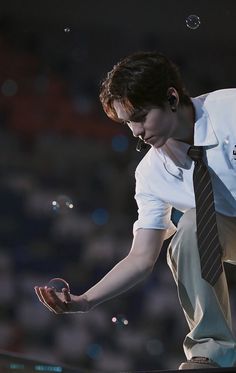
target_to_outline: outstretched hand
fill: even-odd
[[[62,292],[57,292],[51,287],[46,286],[42,287],[35,286],[34,289],[38,297],[40,302],[52,312],[56,314],[71,313],[80,312],[84,312],[88,311],[88,305],[85,296],[77,296],[73,295],[65,288],[62,289]]]

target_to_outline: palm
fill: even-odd
[[[67,313],[82,312],[86,311],[86,303],[84,299],[80,296],[73,295],[69,293],[67,289],[65,289],[61,292],[56,292],[53,288],[47,287],[39,287],[35,286],[35,291],[41,303],[51,311],[57,314]]]

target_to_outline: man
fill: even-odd
[[[232,328],[227,283],[221,261],[236,263],[236,89],[220,90],[191,99],[186,92],[177,68],[171,61],[161,54],[154,52],[141,52],[129,56],[115,65],[102,84],[100,97],[104,110],[108,116],[114,120],[128,125],[135,136],[152,146],[139,164],[136,170],[136,199],[138,207],[138,219],[134,224],[134,237],[130,253],[114,267],[103,279],[81,296],[70,295],[65,288],[63,296],[46,287],[36,287],[35,290],[41,302],[54,313],[84,312],[132,287],[151,272],[158,257],[164,240],[173,235],[168,251],[168,262],[177,285],[178,294],[190,331],[184,342],[184,349],[187,359],[178,369],[191,369],[234,366],[236,359],[236,346]],[[218,228],[210,220],[210,226],[202,239],[207,246],[212,229],[217,230],[213,238],[212,251],[217,246],[221,247],[219,256],[220,263],[210,279],[203,276],[199,250],[200,243],[197,230],[199,220],[196,208],[193,178],[195,162],[189,156],[193,144],[202,150],[202,154],[210,172],[215,202],[211,203],[211,208],[216,216]],[[184,212],[176,228],[170,220],[172,207]],[[209,254],[203,253],[207,263]],[[217,262],[213,259],[214,263],[210,265],[211,270]],[[208,196],[202,199],[207,203]]]

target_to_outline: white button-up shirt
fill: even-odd
[[[167,229],[166,239],[177,230],[171,220],[171,211],[173,207],[183,212],[195,206],[195,199],[193,187],[193,173],[194,163],[187,154],[190,145],[185,143],[169,139],[165,145],[158,149],[152,147],[143,158],[136,169],[136,190],[135,197],[138,207],[138,219],[134,224],[134,231],[140,228]],[[236,89],[224,89],[203,95],[192,99],[196,115],[194,131],[194,145],[203,146],[205,150],[205,161],[208,165],[212,179],[216,211],[228,216],[236,216]]]

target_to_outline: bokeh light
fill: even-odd
[[[51,205],[53,212],[59,213],[63,213],[67,212],[75,207],[74,206],[74,205],[71,199],[71,198],[66,195],[58,195],[51,203]]]
[[[86,352],[88,356],[92,359],[96,360],[96,359],[100,358],[101,355],[103,351],[102,352],[102,348],[101,345],[100,345],[96,343],[91,343],[93,344],[88,345],[87,350]]]
[[[129,323],[127,318],[123,315],[119,314],[120,315],[114,316],[112,318],[112,323],[118,327],[124,327],[128,325],[128,323]]]
[[[8,79],[4,81],[1,87],[1,91],[4,96],[9,97],[13,96],[17,93],[18,87],[17,83],[15,81],[11,79]]]
[[[127,150],[128,148],[128,140],[127,136],[121,134],[119,135],[113,136],[112,141],[112,149],[117,152],[123,152]]]
[[[98,208],[93,211],[91,216],[94,223],[98,225],[104,225],[108,222],[109,218],[109,214],[107,210],[104,208]]]

